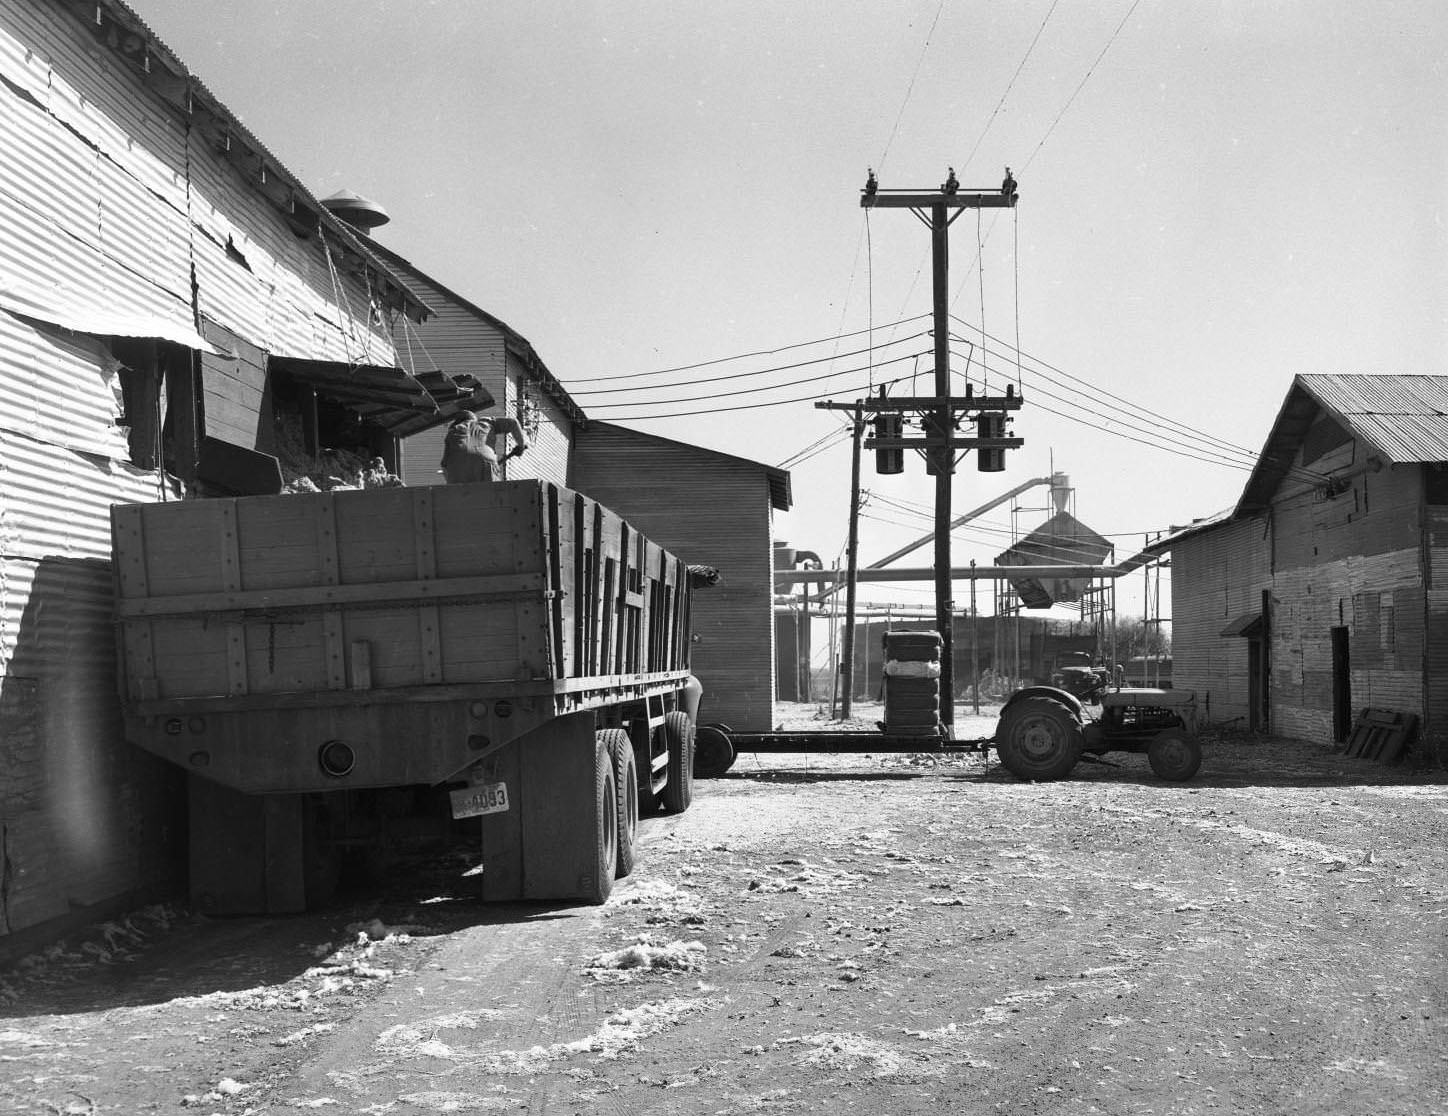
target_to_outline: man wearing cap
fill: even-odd
[[[490,482],[502,479],[501,470],[502,461],[522,453],[529,444],[520,424],[511,417],[480,416],[470,411],[460,411],[452,422],[445,438],[441,469],[448,484],[476,482]],[[496,439],[510,435],[517,444],[500,459],[496,449]]]

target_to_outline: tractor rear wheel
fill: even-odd
[[[1147,754],[1149,763],[1154,773],[1160,778],[1171,781],[1185,781],[1191,779],[1197,772],[1201,764],[1202,754],[1200,743],[1196,736],[1181,728],[1168,728],[1157,733],[1150,742]]]
[[[1048,696],[1033,696],[1021,700],[1009,706],[1002,715],[996,739],[1000,762],[1019,779],[1047,781],[1063,778],[1071,771],[1080,757],[1084,743],[1081,725],[1072,711],[1062,703]]]

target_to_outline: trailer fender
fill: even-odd
[[[688,715],[690,722],[698,724],[698,713],[704,690],[702,683],[694,676],[690,674],[680,692],[680,708]]]

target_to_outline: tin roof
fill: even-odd
[[[1350,375],[1302,375],[1296,380],[1341,423],[1369,442],[1393,464],[1448,462],[1448,376],[1421,374],[1387,375],[1354,374]]]
[[[93,5],[55,4],[66,10],[94,35],[99,46],[109,49],[114,61],[130,71],[146,86],[177,110],[192,128],[235,166],[239,177],[249,188],[268,199],[282,214],[298,236],[309,237],[321,229],[375,276],[385,299],[419,322],[431,313],[341,219],[331,213],[239,120],[123,0],[98,0]]]
[[[1235,510],[1238,516],[1264,510],[1293,464],[1305,433],[1322,410],[1350,432],[1364,441],[1390,465],[1448,461],[1448,376],[1425,374],[1305,374],[1296,376]]]

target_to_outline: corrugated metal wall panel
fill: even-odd
[[[1424,708],[1426,720],[1423,730],[1425,750],[1437,757],[1439,764],[1448,763],[1448,507],[1427,507],[1427,534],[1430,581],[1426,591],[1425,622]]]
[[[329,271],[314,242],[297,240],[276,211],[242,183],[233,167],[199,141],[186,148],[156,122],[157,111],[146,93],[124,87],[72,43],[56,57],[74,56],[79,75],[47,70],[43,105],[54,106],[54,113],[0,88],[0,191],[12,195],[17,219],[0,224],[0,274],[14,270],[53,281],[75,297],[99,299],[117,310],[154,314],[191,325],[190,307],[177,299],[189,297],[190,269],[195,262],[202,312],[277,355],[392,365],[396,357],[387,328],[369,321],[367,284],[360,277]],[[130,139],[138,131],[166,145],[160,153],[149,153]],[[191,173],[190,213],[199,231],[194,237],[188,225],[183,169]],[[24,56],[11,31],[0,30],[10,41],[0,57]],[[229,236],[248,261],[245,267],[226,253]],[[33,80],[30,65],[18,76]],[[14,15],[7,4],[0,16]]]
[[[1233,619],[1260,610],[1260,592],[1270,584],[1267,543],[1263,536],[1265,522],[1259,519],[1227,524],[1184,540],[1172,549],[1172,621],[1173,687],[1195,690],[1213,722],[1246,722],[1249,714],[1248,641],[1241,637],[1225,637],[1220,634]]]
[[[519,378],[528,379],[517,358],[508,352],[504,331],[459,303],[448,292],[414,272],[403,268],[399,273],[410,290],[436,312],[421,325],[399,320],[394,339],[403,368],[424,371],[439,369],[449,374],[465,373],[478,379],[498,403],[489,414],[515,416]],[[550,399],[540,398],[540,427],[526,454],[508,461],[504,467],[507,479],[541,479],[567,485],[567,464],[572,438],[571,423]],[[443,483],[437,470],[446,430],[440,426],[405,440],[403,481],[410,485]]]
[[[529,386],[532,382],[520,360],[510,352],[507,359],[506,398],[496,413],[518,418],[520,393],[526,389],[531,400],[537,405],[538,425],[526,453],[507,462],[505,468],[508,479],[539,479],[567,486],[569,477],[569,463],[573,438],[572,422],[551,399]]]
[[[5,779],[0,781],[0,815],[5,822],[8,889],[2,900],[5,928],[16,932],[125,893],[164,887],[175,859],[163,851],[179,843],[180,831],[170,827],[163,790],[175,779],[117,736],[119,712],[114,686],[113,602],[109,564],[95,559],[49,558],[31,561],[0,557],[0,616],[4,619],[6,668],[0,680],[0,753],[4,758]]]
[[[630,431],[595,424],[576,434],[572,486],[618,512],[641,532],[687,562],[717,566],[721,572],[720,585],[694,594],[692,614],[694,634],[693,669],[705,687],[700,720],[723,722],[740,731],[766,731],[773,727],[774,673],[771,507],[768,483],[763,467]]]
[[[157,479],[129,467],[114,364],[107,343],[0,312],[0,772],[0,818],[5,822],[11,879],[0,924],[11,932],[172,884],[182,832],[167,820],[181,788],[180,773],[131,747],[121,737],[116,698],[108,513],[111,503],[155,498]],[[297,239],[280,214],[202,143],[188,149],[185,128],[60,5],[0,0],[0,209],[0,278],[38,299],[100,306],[191,327],[190,270],[194,242],[201,302],[222,325],[283,355],[390,364],[396,359],[387,325],[369,321],[366,280],[339,276],[335,284],[315,243]],[[227,256],[228,234],[247,264]]]
[[[44,326],[35,326],[0,310],[0,428],[83,452],[126,455],[125,434],[114,425],[119,409],[113,362],[105,345],[94,338]]]
[[[70,450],[0,431],[0,473],[5,479],[4,493],[0,495],[0,552],[11,557],[37,558],[50,555],[107,559],[110,553],[109,510],[112,503],[145,501],[157,498],[156,477],[102,456],[82,456]]]

